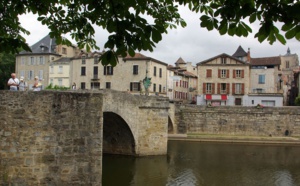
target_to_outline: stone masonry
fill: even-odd
[[[229,106],[213,107],[186,105],[176,105],[175,118],[178,134],[220,134],[224,135],[253,136],[300,136],[300,107],[265,107],[263,108],[249,107]]]
[[[36,185],[57,185],[61,186],[68,185],[101,185],[102,165],[102,154],[106,144],[113,150],[123,153],[127,146],[114,148],[110,141],[103,142],[103,124],[104,120],[111,122],[105,125],[109,128],[109,124],[118,125],[126,125],[119,128],[128,128],[127,134],[123,134],[124,131],[115,131],[120,136],[124,135],[131,137],[130,141],[134,143],[131,155],[141,156],[146,155],[162,155],[167,153],[168,98],[153,96],[138,96],[116,91],[104,90],[106,91],[58,91],[22,92],[0,91],[0,185],[15,185],[19,186]],[[114,138],[114,142],[118,142],[118,139]]]

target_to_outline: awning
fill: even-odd
[[[216,95],[206,94],[204,98],[206,100],[227,100],[227,98],[228,100],[227,95]]]

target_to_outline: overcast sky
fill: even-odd
[[[253,31],[247,38],[241,37],[233,37],[226,35],[221,36],[216,30],[208,31],[205,29],[200,27],[199,15],[191,12],[183,6],[180,10],[181,17],[187,22],[187,27],[183,28],[179,27],[168,31],[168,34],[164,34],[162,41],[159,42],[153,52],[141,51],[141,53],[149,57],[151,57],[169,64],[175,65],[174,64],[180,56],[187,62],[197,63],[223,53],[231,55],[235,52],[240,44],[246,52],[250,47],[251,57],[265,57],[282,55],[286,54],[288,46],[290,49],[292,54],[300,55],[300,42],[295,39],[287,40],[287,44],[283,45],[277,41],[271,45],[266,41],[260,44],[254,36],[258,27],[257,25],[250,25]],[[30,14],[26,15],[20,16],[20,21],[23,27],[30,31],[30,35],[25,37],[30,46],[32,45],[41,39],[49,33],[49,29],[37,21],[37,16]],[[95,38],[99,47],[103,50],[103,46],[107,39],[108,33],[100,28],[96,28]]]

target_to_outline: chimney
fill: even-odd
[[[247,62],[250,63],[250,58],[251,60],[250,53],[250,48],[248,48],[247,58]]]

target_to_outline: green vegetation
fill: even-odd
[[[180,16],[178,8],[179,5],[186,6],[192,11],[198,13],[200,18],[200,26],[209,30],[217,29],[221,35],[226,34],[246,37],[252,30],[249,25],[255,23],[259,23],[259,30],[254,36],[261,42],[267,39],[271,45],[277,40],[285,45],[287,39],[295,38],[300,40],[300,16],[299,12],[300,6],[300,2],[293,0],[279,0],[275,1],[255,0],[171,0],[101,0],[97,1],[87,0],[50,0],[46,1],[18,0],[4,0],[0,8],[1,16],[0,23],[3,27],[0,31],[0,52],[18,52],[16,48],[22,48],[31,51],[22,35],[30,33],[20,25],[18,16],[27,13],[32,13],[38,15],[38,21],[47,26],[50,30],[50,36],[55,37],[58,43],[71,45],[70,41],[62,37],[65,33],[70,33],[71,37],[75,40],[80,48],[84,48],[88,51],[91,49],[99,49],[94,38],[95,31],[93,26],[97,26],[107,30],[110,34],[105,44],[106,52],[102,55],[100,59],[103,65],[112,64],[114,67],[117,63],[117,56],[120,55],[124,57],[128,53],[133,56],[136,50],[147,50],[152,51],[155,46],[162,38],[162,34],[167,33],[167,30],[180,26],[185,27],[186,23]],[[279,22],[283,24],[280,30],[274,24]]]
[[[53,86],[51,82],[45,89],[48,90],[70,90],[70,87],[67,87],[55,85]]]
[[[295,103],[295,105],[298,106],[300,106],[300,94],[297,98],[296,96]]]
[[[1,90],[6,89],[8,89],[7,83],[10,77],[11,77],[11,73],[15,72],[15,55],[14,55],[10,53],[6,54],[8,53],[1,52],[3,53],[0,53],[0,88]]]

